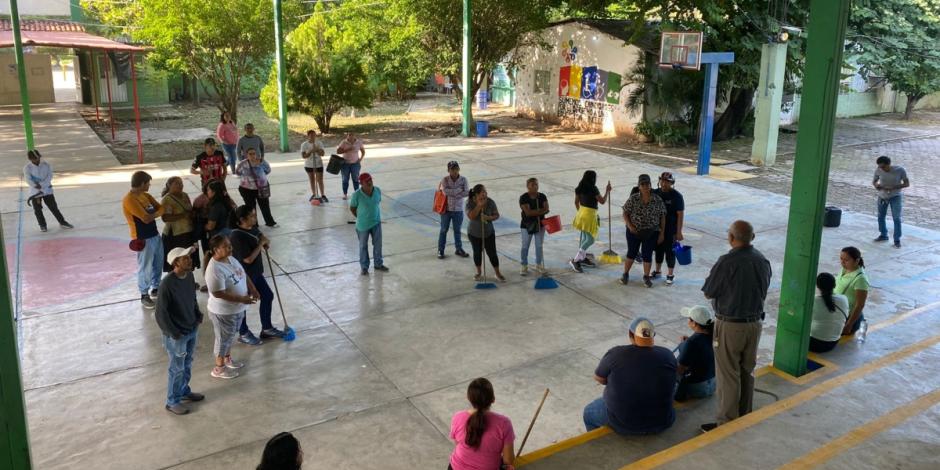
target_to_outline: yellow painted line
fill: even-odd
[[[768,372],[781,378],[797,385],[804,385],[817,379],[820,377],[828,375],[839,369],[839,366],[832,362],[824,359],[815,353],[809,352],[807,357],[823,366],[823,367],[798,377],[793,376],[784,371],[771,366],[767,366]]]
[[[875,419],[853,429],[847,433],[780,467],[781,470],[808,470],[824,463],[880,433],[894,427],[916,415],[940,403],[940,388],[921,396],[915,400]]]
[[[750,413],[706,433],[644,458],[622,468],[622,470],[643,469],[651,469],[678,459],[712,444],[822,395],[834,389],[855,381],[884,367],[930,347],[940,342],[940,334],[920,341],[852,370]]]
[[[940,300],[908,311],[902,314],[897,315],[870,326],[868,332],[872,332],[880,330],[920,314],[940,307]],[[855,340],[854,334],[841,337],[839,343],[844,344]]]
[[[548,457],[555,454],[581,445],[612,433],[612,431],[607,425],[576,436],[537,450],[521,456],[515,460],[514,466],[517,468]]]

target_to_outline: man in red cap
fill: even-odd
[[[371,175],[363,172],[359,177],[360,188],[353,194],[349,201],[349,208],[356,220],[355,224],[359,242],[359,258],[362,275],[368,275],[370,262],[368,251],[368,238],[372,237],[374,264],[376,271],[388,272],[390,270],[383,264],[382,249],[382,239],[380,209],[381,199],[381,189],[374,186]]]

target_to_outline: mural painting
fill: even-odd
[[[602,124],[605,116],[613,111],[614,106],[620,104],[621,75],[615,72],[599,69],[597,65],[583,66],[575,65],[578,49],[574,44],[573,38],[561,44],[560,51],[566,65],[559,68],[559,75],[557,115],[562,118],[573,119],[591,124]]]

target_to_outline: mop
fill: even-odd
[[[481,221],[481,251],[484,252],[481,260],[482,266],[482,280],[475,285],[475,289],[494,289],[497,287],[495,283],[487,282],[486,275],[486,270],[487,256],[485,256],[485,221],[483,220],[484,210],[481,209],[480,217]],[[484,201],[484,209],[486,204]]]
[[[534,289],[539,290],[554,289],[559,287],[558,283],[553,279],[547,271],[540,274],[540,276],[535,282]],[[536,198],[536,210],[538,210],[538,198]]]
[[[612,221],[611,210],[612,202],[608,200],[608,232],[609,236],[608,249],[601,254],[600,262],[604,264],[620,264],[623,262],[620,256],[612,248]]]
[[[295,331],[288,325],[276,281],[276,275],[273,269],[273,266],[267,249],[264,249],[268,263],[269,269],[272,275],[272,280],[284,324],[284,333],[283,340],[288,342],[293,341],[296,339]]]
[[[518,459],[521,454],[524,447],[531,431],[543,405],[549,393],[549,389],[547,387],[546,389],[527,430],[518,451],[517,450],[516,458]]]

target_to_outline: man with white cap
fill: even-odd
[[[629,332],[630,345],[617,346],[609,350],[601,360],[594,374],[594,379],[599,383],[606,386],[602,397],[585,406],[583,414],[585,426],[588,431],[607,425],[619,434],[637,435],[659,433],[670,427],[675,420],[673,397],[676,384],[677,362],[670,349],[654,345],[654,327],[650,320],[640,317],[632,322]]]
[[[676,401],[683,401],[690,398],[705,398],[714,394],[716,387],[714,352],[712,344],[714,321],[714,315],[708,307],[698,305],[681,309],[681,316],[688,318],[688,326],[694,333],[690,336],[682,336],[682,342],[677,348],[679,352],[677,373],[679,377],[679,382],[675,397]]]
[[[196,300],[196,287],[192,270],[192,261],[191,254],[195,247],[184,248],[178,247],[171,249],[167,256],[167,263],[173,267],[172,273],[164,277],[159,286],[156,304],[155,319],[163,334],[163,343],[169,357],[168,374],[168,386],[165,408],[174,414],[185,415],[191,410],[181,402],[196,402],[204,399],[204,395],[192,391],[189,386],[193,356],[195,350],[198,327],[204,318]]]

